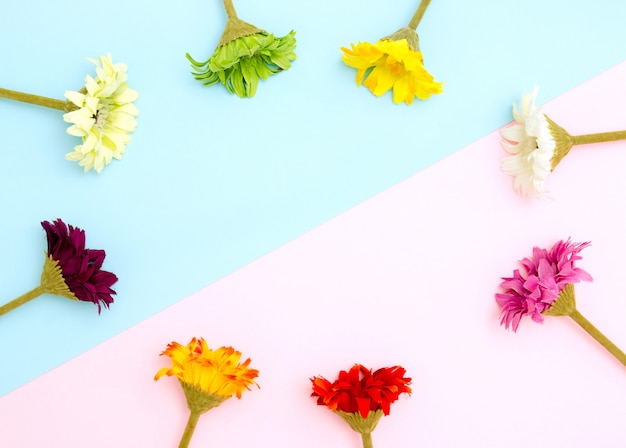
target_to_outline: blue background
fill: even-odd
[[[95,306],[46,295],[0,318],[0,396],[10,391],[430,165],[510,121],[510,105],[534,85],[541,85],[539,102],[545,102],[624,60],[626,53],[626,2],[604,0],[595,2],[527,0],[433,1],[418,30],[426,68],[445,85],[443,94],[410,106],[393,104],[390,93],[378,99],[355,83],[355,71],[342,63],[339,47],[358,41],[376,41],[408,23],[418,1],[345,0],[308,2],[235,0],[239,17],[280,36],[296,29],[298,58],[290,69],[261,83],[254,99],[240,99],[219,86],[205,87],[191,77],[186,51],[199,61],[210,57],[227,19],[219,0],[166,3],[109,1],[104,4],[36,0],[29,2],[4,2],[0,8],[0,87],[62,99],[65,90],[80,90],[86,74],[94,74],[93,65],[86,60],[110,52],[114,61],[128,64],[129,85],[140,92],[138,125],[122,161],[115,161],[98,176],[63,158],[79,140],[67,134],[61,112],[0,99],[0,245],[0,301],[7,302],[37,285],[47,242],[39,221],[58,218],[86,230],[88,247],[108,252],[104,268],[118,274],[116,302],[99,316]],[[229,319],[236,325],[237,316],[211,315],[206,320]]]

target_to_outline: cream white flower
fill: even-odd
[[[538,90],[535,86],[532,93],[523,95],[519,111],[516,104],[513,105],[513,115],[515,123],[505,128],[501,129],[502,145],[507,152],[514,155],[502,159],[501,164],[502,171],[509,175],[514,176],[514,187],[517,192],[523,195],[541,197],[545,197],[547,192],[544,187],[544,183],[553,168],[552,162],[557,144],[550,130],[548,120],[541,107],[535,106],[535,100]]]
[[[78,161],[80,166],[84,167],[85,172],[93,169],[98,173],[114,159],[121,159],[131,138],[129,134],[135,130],[137,124],[135,118],[138,114],[138,110],[133,103],[139,96],[137,91],[129,88],[127,82],[126,65],[119,63],[113,64],[110,53],[97,59],[88,59],[96,65],[96,78],[87,74],[85,87],[79,91],[65,91],[65,97],[78,108],[63,115],[65,121],[73,124],[66,130],[71,135],[82,137],[83,141],[82,145],[75,146],[74,151],[66,155],[67,160]]]

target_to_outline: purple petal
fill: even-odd
[[[66,225],[62,220],[58,219],[52,223],[45,221],[41,223],[46,233],[48,244],[48,255],[58,262],[67,285],[77,298],[82,301],[92,302],[98,306],[98,313],[101,309],[101,304],[108,308],[114,300],[112,296],[116,292],[110,287],[117,281],[117,277],[112,273],[101,269],[105,256],[104,250],[85,249],[85,232],[79,228]]]

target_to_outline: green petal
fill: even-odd
[[[217,74],[220,81],[224,86],[225,84],[226,86],[228,77],[226,69],[221,71],[215,72]],[[230,72],[230,69],[229,70]]]
[[[236,94],[242,98],[246,96],[246,91],[244,83],[243,76],[239,67],[236,66],[232,68],[232,71],[229,77],[230,82],[233,90]]]
[[[201,77],[196,77],[196,79],[201,81],[206,85],[211,85],[215,84],[220,81],[220,79],[218,74],[214,72],[208,72],[205,76]]]
[[[265,63],[265,61],[262,57],[260,58],[256,58],[251,61],[253,61],[255,70],[259,77],[265,80],[274,72],[270,71]]]
[[[253,64],[254,59],[246,58],[241,60],[241,64],[242,72],[246,83],[247,93],[247,97],[252,97],[255,95],[258,85],[259,78]]]
[[[244,79],[246,83],[250,83],[252,78],[257,78],[256,72],[251,63],[251,59],[249,58],[243,58],[240,62],[240,66],[243,76]]]
[[[202,69],[208,64],[208,60],[204,62],[199,62],[192,58],[189,53],[186,53],[186,58],[191,62],[192,66],[199,68],[197,69]]]

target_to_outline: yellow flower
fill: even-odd
[[[178,448],[188,448],[200,415],[216,407],[234,395],[240,398],[244,390],[249,389],[249,385],[256,384],[254,380],[258,375],[258,370],[248,368],[251,359],[239,364],[241,353],[230,347],[221,347],[216,350],[211,350],[203,338],[198,339],[194,337],[188,345],[184,346],[176,342],[172,342],[161,355],[165,355],[171,358],[172,364],[171,368],[164,367],[158,371],[154,378],[155,382],[164,375],[177,377],[183,389],[190,412],[188,421]]]
[[[98,60],[88,59],[96,65],[96,78],[86,75],[86,85],[79,91],[65,91],[65,97],[74,105],[76,110],[66,113],[63,117],[66,122],[72,123],[67,132],[71,135],[82,137],[84,144],[75,146],[74,151],[66,155],[67,160],[78,161],[80,166],[84,167],[85,172],[93,169],[98,173],[114,159],[120,160],[126,149],[126,144],[130,142],[129,134],[135,130],[137,124],[135,118],[139,112],[133,103],[138,97],[138,92],[128,87],[126,73],[127,65],[119,63],[113,64],[110,54],[106,56],[101,56]]]
[[[240,364],[241,353],[230,347],[221,347],[215,350],[210,349],[203,338],[198,339],[193,338],[187,347],[173,341],[162,354],[171,358],[172,364],[171,368],[164,367],[158,371],[154,379],[157,380],[164,375],[177,377],[181,382],[198,388],[203,392],[224,397],[235,395],[240,398],[243,391],[249,388],[251,384],[256,384],[254,380],[258,375],[258,370],[249,368],[250,358]]]
[[[397,104],[404,102],[410,105],[416,97],[422,100],[429,98],[433,94],[440,94],[443,90],[442,83],[435,81],[433,76],[424,68],[422,53],[412,49],[406,39],[393,40],[383,39],[373,44],[366,42],[360,42],[356,45],[352,44],[350,49],[344,47],[340,48],[344,53],[342,59],[347,65],[357,69],[356,81],[357,85],[364,84],[375,96],[380,96],[393,88],[393,101]]]

